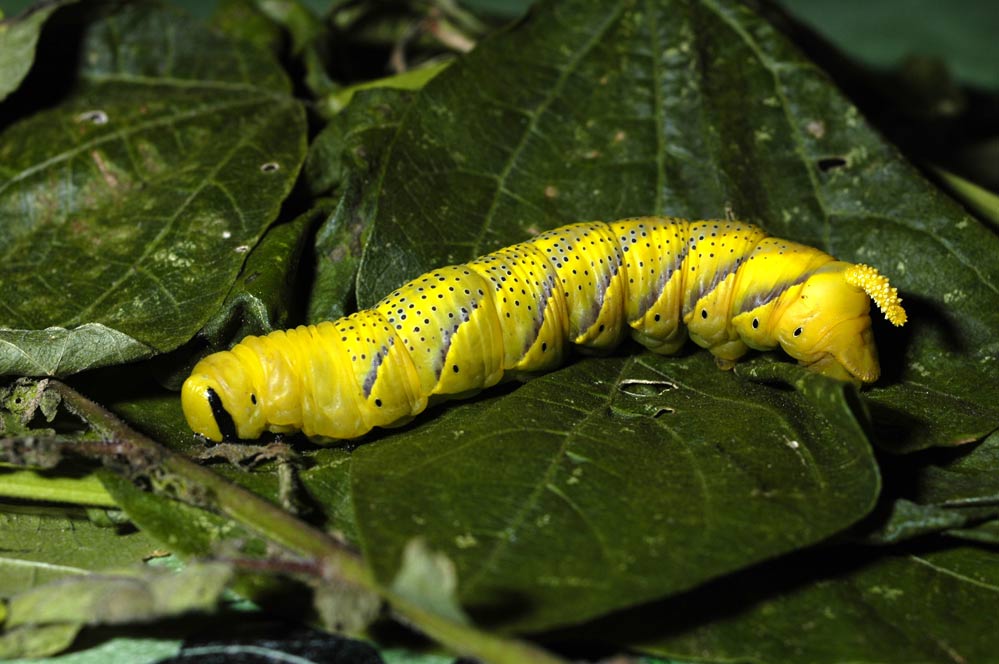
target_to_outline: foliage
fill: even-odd
[[[0,494],[12,501],[0,513],[4,654],[42,655],[68,646],[85,625],[122,622],[97,610],[103,591],[125,599],[136,620],[214,611],[213,626],[226,623],[217,606],[223,585],[290,620],[397,644],[384,625],[394,620],[412,626],[453,652],[501,662],[558,662],[557,651],[634,652],[707,661],[897,662],[987,658],[999,645],[985,618],[999,608],[998,372],[999,282],[995,220],[975,218],[906,161],[794,42],[802,36],[767,10],[728,0],[542,2],[523,20],[496,31],[448,3],[333,3],[322,16],[291,0],[228,0],[208,25],[154,2],[54,2],[0,25],[0,280],[9,294],[0,313],[0,371],[11,380],[0,396]],[[207,449],[185,429],[175,389],[195,359],[251,333],[334,317],[371,304],[399,283],[437,265],[460,262],[567,222],[644,214],[710,218],[730,214],[891,275],[911,315],[904,330],[876,327],[885,376],[864,392],[806,372],[773,353],[721,373],[703,352],[660,357],[627,347],[608,357],[581,357],[551,374],[432,408],[410,424],[344,446],[319,448],[297,439]],[[162,548],[188,559],[187,576],[95,570],[137,564]],[[981,208],[995,197],[950,179]],[[39,512],[24,499],[87,505]],[[393,658],[344,640],[373,662]]]

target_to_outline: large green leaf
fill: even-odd
[[[634,631],[661,632],[659,637],[636,638],[642,650],[683,659],[750,662],[755,664],[864,662],[874,664],[921,662],[992,662],[999,647],[999,632],[990,626],[999,601],[999,557],[992,551],[971,547],[953,549],[900,551],[891,555],[874,557],[842,551],[823,573],[813,567],[816,558],[807,558],[731,584],[723,584],[668,606],[658,606],[659,618],[648,615],[630,624]],[[719,616],[719,597],[725,597],[724,611]],[[818,582],[811,580],[819,572]]]
[[[506,627],[535,630],[572,622],[689,588],[714,576],[822,540],[866,514],[877,494],[878,474],[868,444],[851,411],[843,386],[813,375],[800,382],[798,394],[738,380],[716,371],[704,371],[712,362],[701,354],[678,360],[645,356],[583,361],[533,381],[508,395],[449,411],[402,434],[382,438],[353,452],[350,479],[360,541],[369,564],[386,583],[394,576],[409,538],[420,536],[456,561],[460,599],[482,619],[502,621]],[[821,412],[810,401],[823,402]]]
[[[358,303],[367,307],[404,280],[432,267],[464,260],[568,221],[658,213],[717,219],[729,211],[778,235],[815,245],[846,260],[871,263],[890,275],[903,294],[912,322],[901,331],[877,325],[884,366],[882,383],[866,393],[878,423],[879,443],[901,451],[978,439],[999,425],[999,372],[993,370],[999,354],[999,263],[999,238],[933,187],[872,129],[822,73],[794,50],[783,36],[741,4],[727,0],[668,0],[640,3],[623,0],[602,3],[572,2],[546,4],[515,30],[490,40],[430,82],[406,112],[384,158],[384,170],[370,188],[375,214],[358,281]]]
[[[19,297],[5,300],[0,333],[0,373],[63,374],[170,350],[187,341],[219,307],[246,258],[278,211],[295,178],[306,151],[303,108],[289,96],[290,84],[270,54],[226,41],[179,14],[139,4],[107,17],[88,15],[82,30],[79,72],[71,91],[54,107],[26,118],[0,133],[0,266],[0,282]],[[75,53],[60,54],[72,65]]]
[[[879,548],[841,546],[799,554],[711,583],[680,597],[615,615],[562,637],[632,644],[644,651],[700,661],[735,661],[762,664],[792,661],[831,662],[858,661],[889,664],[919,661],[990,661],[999,645],[996,631],[988,628],[988,619],[999,610],[999,557],[994,546],[999,540],[995,517],[995,434],[974,448],[932,450],[890,463],[885,492],[906,494],[933,503],[919,504],[902,499],[894,502],[890,521],[871,538],[883,543],[920,536],[904,546]],[[943,529],[951,536],[993,545],[979,547],[963,545],[951,539],[926,537]],[[968,528],[975,509],[991,512],[991,520]]]
[[[867,125],[853,106],[774,29],[734,1],[551,3],[441,73],[416,95],[387,141],[362,205],[374,219],[358,278],[358,303],[366,307],[399,283],[435,265],[458,262],[568,221],[656,213],[719,218],[727,209],[780,235],[817,245],[845,259],[876,264],[899,283],[913,320],[904,331],[876,328],[884,350],[885,379],[864,395],[875,407],[881,444],[903,450],[978,439],[999,425],[999,380],[978,370],[995,352],[999,274],[989,256],[999,251],[995,236],[931,186]],[[489,399],[429,414],[402,432],[381,436],[354,452],[349,473],[358,538],[377,575],[386,582],[395,575],[406,541],[420,534],[457,562],[461,601],[478,617],[520,630],[543,629],[681,591],[713,577],[824,539],[866,514],[877,491],[877,471],[849,406],[853,394],[820,389],[786,364],[763,358],[742,375],[750,379],[799,382],[796,395],[772,384],[748,385],[699,355],[682,358],[591,359]]]

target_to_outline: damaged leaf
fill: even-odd
[[[98,4],[61,29],[68,32],[59,44],[82,40],[81,67],[68,94],[53,106],[10,125],[0,133],[0,223],[6,230],[0,237],[0,281],[19,294],[0,317],[0,374],[64,375],[99,366],[125,362],[175,348],[188,340],[218,309],[250,250],[255,246],[291,188],[305,153],[304,112],[290,94],[289,81],[270,54],[226,41],[181,14],[151,5],[128,5],[112,15],[102,15]]]

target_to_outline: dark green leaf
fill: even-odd
[[[670,606],[659,606],[659,618],[645,623],[651,632],[658,628],[660,636],[640,640],[640,649],[681,659],[751,662],[761,664],[792,662],[833,663],[853,661],[881,664],[920,662],[968,662],[991,661],[999,648],[999,631],[989,628],[990,618],[999,612],[999,556],[993,551],[968,547],[870,557],[839,553],[831,571],[811,569],[815,557],[770,568],[768,573],[711,588],[715,594],[701,593]],[[719,598],[724,597],[724,610],[719,617]],[[817,583],[810,581],[817,571],[820,575]]]
[[[317,233],[315,244],[315,278],[309,300],[308,319],[313,322],[337,318],[346,314],[354,301],[355,276],[360,260],[362,241],[370,222],[370,210],[363,197],[365,183],[380,167],[379,155],[397,127],[398,122],[413,97],[409,91],[379,87],[358,92],[347,108],[333,118],[312,144],[305,168],[306,183],[313,192],[320,193],[339,188],[341,195],[336,211]]]
[[[252,0],[220,0],[211,21],[212,25],[231,38],[245,41],[252,44],[259,50],[280,54],[284,34],[280,26],[267,17]]]
[[[573,622],[687,589],[713,577],[822,540],[863,516],[873,504],[880,483],[869,446],[851,410],[842,385],[809,375],[800,394],[737,380],[709,367],[712,361],[700,353],[680,360],[649,356],[585,360],[533,381],[507,395],[429,415],[420,425],[360,447],[353,453],[350,478],[361,546],[376,574],[387,582],[395,576],[407,541],[420,536],[457,563],[459,598],[474,615],[519,629],[536,630]]]
[[[0,11],[0,41],[0,102],[16,89],[30,70],[35,58],[35,51],[39,35],[45,22],[53,12],[65,5],[71,4],[77,0],[56,0],[38,4],[20,17],[4,17]]]
[[[943,532],[985,542],[999,543],[992,535],[999,520],[999,497],[993,505],[967,506],[942,506],[917,504],[903,498],[895,500],[885,522],[873,533],[868,536],[871,542],[882,544],[896,543],[904,540]],[[977,537],[970,533],[981,528]]]
[[[932,449],[898,458],[886,458],[882,464],[886,480],[880,507],[868,522],[865,536],[875,543],[890,543],[943,531],[950,535],[985,542],[999,543],[996,536],[999,525],[999,431],[979,443],[948,449]]]
[[[0,322],[3,327],[0,373],[65,374],[174,348],[188,340],[218,308],[247,256],[276,214],[304,158],[305,114],[289,94],[289,82],[269,54],[227,42],[176,13],[135,5],[82,26],[82,64],[72,91],[55,106],[8,127],[0,136],[0,223],[6,230],[0,237],[0,281],[20,295],[9,302]],[[61,346],[54,353],[49,340],[54,334]]]
[[[408,110],[384,155],[384,171],[369,190],[373,223],[358,279],[358,304],[367,307],[406,279],[435,266],[462,261],[566,222],[656,213],[718,219],[731,209],[737,217],[761,224],[774,234],[818,246],[845,260],[871,263],[890,275],[902,293],[912,321],[902,331],[878,325],[884,370],[882,382],[868,393],[881,444],[902,451],[979,439],[999,424],[999,372],[992,370],[999,356],[999,262],[999,238],[930,185],[879,136],[822,73],[801,56],[780,34],[741,4],[727,0],[669,1],[643,4],[622,1],[606,3],[572,2],[546,4],[516,29],[488,41],[429,82]]]
[[[306,3],[296,0],[252,0],[251,4],[276,24],[282,26],[290,38],[292,55],[299,60],[305,71],[304,82],[311,92],[317,96],[332,92],[338,87],[326,71],[330,57],[328,53],[332,40],[327,24],[314,13]]]
[[[360,258],[361,237],[366,227],[365,221],[352,203],[356,198],[356,187],[350,187],[340,200],[334,212],[321,227],[315,239],[314,251],[315,259],[315,271],[313,287],[309,295],[308,308],[308,320],[313,323],[340,318],[349,313],[352,307],[354,298],[354,279]]]
[[[309,456],[312,466],[300,473],[300,477],[309,494],[322,509],[325,516],[325,529],[346,541],[357,542],[359,538],[357,532],[356,519],[353,508],[351,488],[352,456],[348,450],[341,448],[328,448],[319,450]]]
[[[206,324],[201,335],[213,341],[216,346],[228,348],[232,342],[250,334],[264,334],[287,326],[292,302],[296,302],[295,293],[303,287],[297,278],[304,242],[321,221],[328,217],[333,208],[330,202],[320,200],[315,207],[292,221],[271,228],[250,254],[238,279],[228,295],[220,313]]]
[[[306,181],[311,191],[317,195],[329,193],[342,185],[351,169],[364,173],[373,172],[377,162],[374,158],[382,151],[386,140],[390,139],[397,128],[399,120],[413,97],[411,91],[390,87],[379,86],[352,92],[350,103],[332,118],[323,130],[311,143],[305,167]]]
[[[913,498],[924,503],[959,505],[983,504],[987,501],[999,502],[999,430],[978,444],[951,450],[934,451],[919,468],[903,467],[902,472],[908,471],[910,481],[914,479],[915,487]]]
[[[292,309],[301,301],[296,292],[304,288],[299,270],[302,252],[312,230],[328,213],[332,206],[328,201],[319,201],[315,208],[293,220],[270,228],[250,254],[220,309],[199,333],[197,342],[145,364],[111,368],[89,373],[77,381],[80,389],[107,405],[154,438],[176,449],[187,450],[195,441],[183,418],[175,392],[165,392],[148,379],[153,372],[159,384],[178,389],[195,364],[207,351],[224,350],[248,334],[264,334],[288,324]]]
[[[965,528],[957,528],[947,531],[948,535],[955,538],[977,543],[995,546],[999,545],[999,518],[995,518],[995,510],[993,510],[991,520],[985,521],[977,525]]]

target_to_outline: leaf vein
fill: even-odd
[[[562,91],[571,73],[575,71],[585,56],[601,43],[602,38],[620,16],[623,10],[623,3],[616,3],[613,11],[609,13],[602,24],[578,50],[564,67],[555,83],[549,90],[537,108],[529,114],[531,119],[499,175],[498,184],[489,207],[480,226],[478,237],[473,246],[475,255],[481,254],[481,249],[487,230],[491,228],[498,206],[501,191],[505,188],[506,182],[527,145],[530,137],[536,134],[539,119],[557,98]]]

